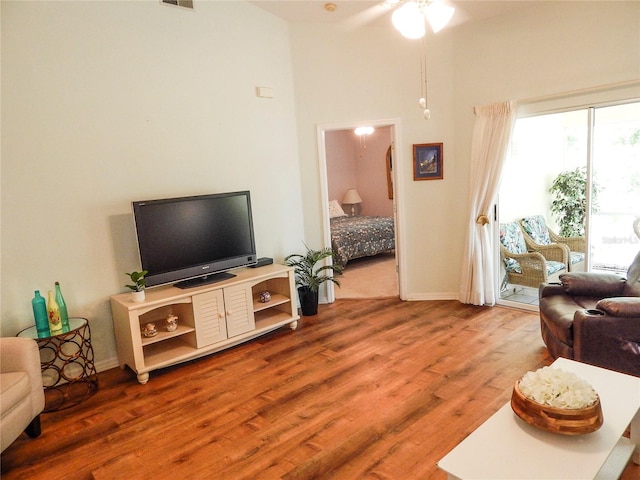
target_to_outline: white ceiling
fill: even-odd
[[[353,26],[373,25],[378,26],[390,24],[390,16],[393,9],[383,5],[381,0],[255,0],[250,2],[288,21],[294,22],[335,23]],[[467,22],[500,15],[518,9],[526,8],[542,0],[446,0],[445,3],[455,7],[456,11],[450,25],[457,25]],[[329,12],[323,7],[328,3],[333,3],[337,7],[334,12]]]

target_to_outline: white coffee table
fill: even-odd
[[[635,463],[640,465],[640,378],[565,359],[560,357],[551,366],[574,373],[591,384],[600,396],[604,420],[603,426],[595,432],[576,436],[568,436],[547,432],[527,424],[515,414],[509,402],[438,462],[438,467],[446,472],[449,479],[488,480],[570,480],[586,479],[611,480],[619,477],[632,455]],[[631,440],[621,436],[631,424]]]

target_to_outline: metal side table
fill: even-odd
[[[98,390],[98,380],[94,362],[94,353],[91,343],[90,328],[87,318],[69,318],[69,330],[55,335],[39,338],[35,325],[19,332],[16,336],[36,339],[40,352],[41,366],[45,396],[45,412],[57,411],[74,406],[92,396]]]

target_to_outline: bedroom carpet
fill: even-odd
[[[399,291],[397,277],[395,270],[395,257],[393,253],[383,253],[373,257],[366,257],[349,261],[343,274],[338,276],[341,286],[334,289],[336,299],[378,298],[399,296]]]

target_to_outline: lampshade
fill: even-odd
[[[396,29],[400,31],[401,34],[407,38],[414,39],[420,38],[424,36],[426,32],[424,18],[418,3],[411,1],[394,10],[392,17],[392,23]]]
[[[346,192],[343,199],[343,204],[357,204],[362,203],[362,200],[356,189],[350,189],[346,191]]]
[[[426,33],[425,20],[425,16],[435,34],[439,31],[450,21],[455,11],[455,8],[445,5],[440,0],[409,0],[400,7],[396,9],[392,15],[392,23],[400,32],[405,38],[415,39],[423,37]]]
[[[434,33],[439,32],[451,19],[456,9],[438,2],[433,2],[427,4],[423,11]]]
[[[352,216],[356,214],[356,204],[362,203],[362,200],[356,189],[350,189],[346,191],[346,192],[343,198],[343,204],[351,204],[351,214]]]

